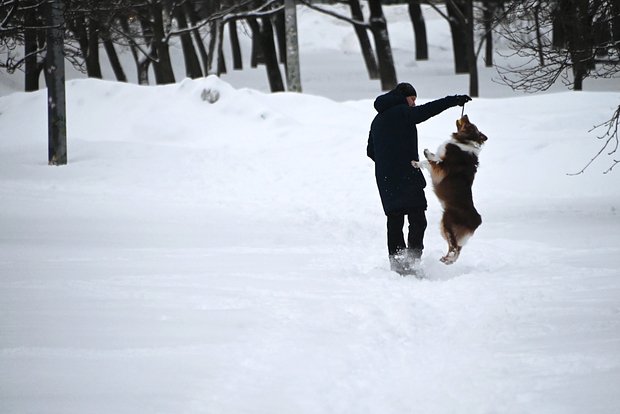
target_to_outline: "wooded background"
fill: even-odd
[[[101,54],[105,52],[117,81],[127,82],[127,70],[135,70],[140,85],[176,83],[170,52],[172,42],[181,45],[186,77],[194,78],[241,69],[248,64],[252,67],[264,66],[271,91],[302,91],[295,13],[297,7],[308,7],[350,24],[357,37],[369,79],[379,79],[382,90],[391,90],[398,83],[390,41],[388,24],[380,0],[327,2],[304,0],[109,0],[0,0],[0,70],[23,70],[25,91],[38,90],[42,75],[48,88],[50,164],[66,164],[64,89],[64,61],[68,62],[89,77],[102,78]],[[512,54],[517,55],[524,63],[516,67],[495,66],[501,78],[511,88],[530,91],[544,91],[560,80],[575,90],[582,90],[584,78],[615,77],[620,67],[620,0],[559,0],[551,1],[457,0],[431,1],[412,0],[392,3],[407,4],[412,26],[411,49],[417,60],[430,60],[423,6],[432,8],[444,18],[450,26],[455,74],[469,74],[469,96],[479,97],[478,63],[493,67],[494,39],[501,36]],[[614,154],[618,147],[619,106],[609,121],[599,126],[603,131],[604,149],[612,145]],[[251,35],[252,47],[250,62],[243,63],[238,32],[241,26]],[[123,67],[118,50],[129,50],[135,64],[133,68]],[[337,3],[348,6],[349,13],[341,14],[328,6]],[[230,53],[224,54],[224,31],[228,31]]]

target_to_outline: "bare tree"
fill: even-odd
[[[274,40],[274,32],[271,17],[284,10],[283,4],[278,0],[268,0],[262,1],[246,0],[230,2],[219,1],[203,2],[197,3],[200,7],[197,13],[198,18],[192,18],[192,26],[182,29],[171,30],[166,33],[164,39],[167,43],[171,37],[181,35],[186,32],[199,30],[204,27],[208,27],[210,36],[208,56],[207,73],[212,74],[219,74],[225,72],[225,63],[223,53],[223,28],[227,23],[243,19],[247,20],[252,31],[253,41],[253,49],[252,66],[258,63],[256,51],[261,53],[260,63],[265,63],[272,92],[285,90],[278,62]]]
[[[469,85],[469,95],[473,97],[479,96],[478,76],[477,65],[477,57],[474,34],[474,9],[473,0],[446,0],[447,13],[444,13],[442,9],[432,2],[427,3],[440,14],[449,23],[452,35],[453,50],[455,65],[455,73],[469,73],[470,80]]]
[[[208,56],[206,48],[204,44],[202,36],[199,29],[197,28],[200,19],[196,10],[196,7],[193,1],[185,1],[183,5],[185,13],[186,13],[191,29],[190,29],[199,54],[202,66],[202,72],[207,74],[208,70]]]
[[[48,28],[46,62],[46,77],[48,88],[48,160],[50,165],[67,165],[66,105],[65,94],[64,47],[64,0],[54,0],[46,4]]]
[[[319,6],[313,4],[307,0],[299,0],[305,5],[313,9],[336,18],[371,31],[375,42],[377,56],[379,67],[381,86],[383,90],[389,90],[394,88],[397,84],[397,80],[392,51],[390,44],[386,20],[379,0],[372,0],[368,2],[370,12],[369,23],[347,17]]]
[[[20,0],[0,0],[0,39],[7,39],[16,36],[22,29],[20,26],[20,14],[24,12],[27,9],[36,6],[41,6],[43,2],[41,1],[34,4],[30,4],[25,1],[20,3]]]
[[[232,19],[228,22],[229,36],[231,44],[233,63],[233,69],[238,70],[243,70],[243,64],[242,57],[237,28],[237,21],[234,19]]]
[[[538,0],[529,0],[521,2],[515,2],[508,12],[508,17],[497,32],[501,36],[507,41],[511,51],[506,57],[517,57],[521,62],[517,65],[495,65],[503,81],[516,90],[537,91],[546,90],[559,80],[574,90],[583,90],[583,79],[614,76],[620,67],[620,37],[616,32],[620,30],[617,17],[616,1],[589,1],[585,0],[546,2]],[[605,56],[596,56],[599,50],[605,50]],[[602,35],[597,38],[595,27]]]
[[[25,92],[35,91],[39,89],[39,80],[45,64],[44,52],[46,45],[46,39],[45,30],[40,28],[44,25],[42,19],[43,14],[41,5],[32,6],[24,10],[24,29],[23,33],[24,51],[24,55],[23,60],[25,68]]]
[[[349,0],[345,1],[349,6],[351,13],[351,17],[345,16],[328,9],[315,5],[309,0],[300,0],[300,2],[310,8],[335,18],[352,24],[358,39],[368,74],[370,79],[380,79],[380,73],[376,56],[367,33],[370,29],[370,24],[365,22],[362,8],[359,0]]]
[[[504,8],[505,0],[483,0],[481,3],[483,31],[484,35],[485,53],[484,62],[486,67],[493,67],[493,28],[499,23],[499,19],[505,17],[502,15],[498,15],[498,11]]]
[[[372,79],[379,79],[380,75],[377,62],[368,34],[367,28],[361,25],[354,24],[353,27],[359,42],[363,58],[365,63],[369,78]],[[364,18],[363,12],[359,0],[347,0],[351,11],[351,17],[353,20],[363,22]]]
[[[94,5],[89,2],[76,3],[77,9],[67,13],[66,20],[68,29],[73,33],[79,45],[82,57],[85,63],[86,72],[89,77],[98,78],[102,78],[102,72],[100,63],[99,44],[99,40],[100,16],[96,16],[97,12],[93,10]]]
[[[620,71],[620,6],[617,0],[565,0],[550,2],[544,2],[537,0],[529,0],[513,4],[509,11],[509,18],[502,26],[498,33],[506,39],[512,50],[511,56],[521,58],[521,64],[514,66],[496,66],[503,81],[514,89],[534,92],[546,90],[560,80],[566,85],[575,90],[582,90],[584,79],[616,76]],[[600,149],[578,174],[582,173],[598,158],[604,154],[612,156],[618,152],[618,128],[620,113],[619,106],[608,121],[596,126],[590,131],[603,130],[603,134],[596,137],[604,143]],[[610,172],[618,162],[615,158],[605,173]]]
[[[300,92],[302,91],[300,71],[299,52],[297,33],[298,32],[297,23],[295,0],[285,0],[285,17],[286,39],[286,59],[287,87],[289,91]]]
[[[428,44],[427,40],[426,27],[420,4],[420,0],[409,0],[408,9],[414,32],[416,56],[416,60],[428,60]]]
[[[44,67],[44,62],[46,46],[46,33],[47,23],[45,18],[46,14],[45,8],[47,0],[0,0],[0,68],[4,69],[10,73],[24,67],[26,91],[33,91],[39,89],[39,79]],[[23,45],[23,53],[21,49]]]
[[[249,16],[247,20],[252,30],[253,36],[258,40],[262,54],[264,60],[271,92],[285,91],[284,82],[279,67],[277,55],[274,40],[274,35],[272,23],[268,16],[263,16],[258,19]]]
[[[114,45],[114,39],[109,30],[109,26],[102,26],[100,33],[100,37],[102,38],[103,44],[114,73],[117,80],[121,82],[127,82],[127,78],[124,70],[122,66],[117,52]]]
[[[445,10],[433,1],[428,0],[423,1],[431,7],[449,23],[451,29],[455,69],[455,73],[469,74],[469,96],[479,96],[477,60],[483,45],[486,44],[486,60],[487,67],[492,61],[492,33],[506,18],[506,10],[512,7],[505,5],[506,1],[502,0],[485,0],[478,2],[471,0],[445,0]],[[502,13],[498,13],[499,9],[504,9]]]
[[[396,87],[398,82],[394,62],[392,50],[390,43],[386,18],[385,18],[380,0],[368,0],[370,14],[369,21],[370,29],[374,37],[378,60],[381,79],[381,84],[382,90],[390,90]]]
[[[203,75],[198,57],[192,38],[192,31],[183,31],[180,36],[186,72],[186,76],[193,79],[202,77]],[[184,0],[173,1],[171,5],[172,14],[177,23],[178,28],[182,30],[188,28],[188,19],[186,14],[185,3],[188,3]]]

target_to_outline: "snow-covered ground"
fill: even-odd
[[[385,222],[365,146],[378,84],[364,79],[362,60],[353,52],[351,28],[303,9],[299,24],[318,28],[300,33],[305,94],[267,94],[263,69],[157,87],[143,87],[96,80],[72,80],[68,85],[68,166],[47,166],[46,93],[11,93],[0,100],[0,413],[261,413],[617,413],[620,409],[620,190],[618,171],[603,175],[611,160],[604,156],[582,175],[568,176],[588,163],[601,144],[588,129],[608,119],[620,100],[619,80],[591,82],[590,92],[557,92],[530,96],[516,95],[492,81],[493,73],[483,69],[481,96],[465,106],[470,118],[489,137],[473,189],[484,222],[455,265],[447,267],[437,261],[446,248],[437,228],[441,209],[430,189],[425,258],[426,279],[402,278],[389,271],[385,241]],[[438,62],[415,63],[403,46],[412,29],[403,23],[390,26],[401,80],[414,83],[421,101],[467,91],[467,78],[451,76],[450,50],[437,46],[447,27],[438,17],[428,25]],[[435,148],[451,134],[461,108],[453,108],[419,126],[422,148]],[[220,99],[212,105],[203,99],[205,90],[219,91]],[[391,20],[403,16],[404,8],[388,8]],[[322,73],[336,63],[342,72]],[[334,40],[329,47],[321,45],[325,37]]]

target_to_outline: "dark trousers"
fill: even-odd
[[[425,209],[420,208],[411,210],[404,213],[393,213],[387,215],[387,229],[388,251],[391,256],[402,250],[409,249],[422,251],[424,249],[423,240],[425,231],[427,224],[425,213]],[[409,223],[408,232],[408,245],[405,244],[403,232],[404,220],[406,214]]]

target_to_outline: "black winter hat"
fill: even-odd
[[[414,87],[409,83],[400,83],[396,86],[395,90],[405,97],[413,96],[417,96],[417,93]]]

